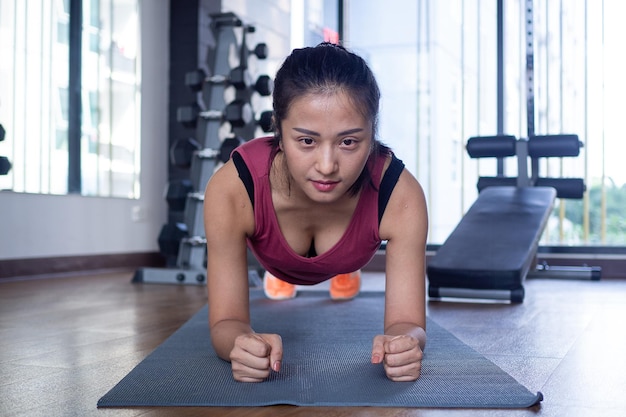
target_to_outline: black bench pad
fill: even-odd
[[[512,290],[520,288],[534,260],[539,242],[556,198],[556,191],[550,187],[516,187],[505,186],[485,188],[457,226],[427,265],[428,280],[431,287],[460,288],[483,290]]]

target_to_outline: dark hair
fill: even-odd
[[[364,59],[339,45],[325,42],[313,47],[307,47],[293,50],[279,69],[274,80],[273,101],[274,130],[275,134],[272,146],[277,151],[281,138],[282,121],[287,117],[290,107],[294,100],[307,94],[328,94],[340,91],[345,91],[354,103],[355,107],[361,111],[364,118],[372,121],[372,133],[373,149],[366,167],[350,190],[351,195],[356,195],[367,181],[371,184],[371,176],[370,172],[371,164],[377,155],[389,153],[389,149],[377,140],[378,115],[379,111],[380,91],[374,75]]]

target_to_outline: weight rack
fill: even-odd
[[[270,95],[274,83],[265,75],[259,78],[265,82],[265,88],[259,89],[258,84],[250,83],[231,85],[227,77],[235,67],[248,75],[250,55],[254,55],[259,59],[265,59],[268,53],[266,44],[260,43],[252,50],[248,49],[247,42],[248,35],[255,32],[255,27],[245,23],[233,13],[211,13],[210,31],[215,41],[215,46],[210,46],[207,55],[207,81],[201,80],[198,85],[198,74],[206,74],[201,70],[195,70],[187,74],[186,79],[193,79],[193,85],[186,81],[187,86],[196,92],[196,102],[191,105],[209,114],[224,113],[226,109],[234,103],[242,103],[247,113],[236,123],[230,123],[218,117],[198,117],[193,123],[181,122],[187,128],[196,130],[194,141],[204,148],[203,155],[215,154],[215,157],[191,157],[188,178],[169,183],[165,193],[170,209],[174,209],[172,202],[176,201],[175,211],[182,212],[182,221],[170,213],[168,222],[163,226],[159,235],[159,247],[166,260],[167,268],[141,268],[135,272],[132,282],[202,285],[206,285],[206,239],[204,235],[203,202],[204,197],[202,191],[222,160],[217,156],[225,140],[249,140],[255,137],[257,129],[261,123],[255,119],[254,113],[249,114],[253,94]],[[249,284],[257,287],[261,281],[262,267],[248,250]],[[267,133],[272,127],[265,125],[262,129]],[[236,90],[232,102],[225,97],[233,97],[232,89]],[[225,132],[229,124],[230,132]],[[208,81],[213,80],[223,80],[219,82]]]

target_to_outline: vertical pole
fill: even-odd
[[[81,145],[82,123],[81,100],[81,78],[82,34],[82,0],[70,0],[70,6],[69,29],[69,68],[68,91],[68,187],[68,193],[73,193],[80,194],[82,189],[81,178]]]
[[[344,41],[344,15],[345,3],[344,5],[345,0],[337,0],[337,26],[338,38],[340,42],[340,43]]]
[[[527,117],[527,134],[528,138],[534,135],[534,64],[533,39],[533,0],[527,0],[525,13],[526,23],[526,31],[525,35],[526,47],[526,83]]]
[[[534,90],[534,60],[533,39],[534,31],[533,8],[533,0],[527,0],[525,13],[526,21],[526,32],[525,36],[526,46],[526,81],[527,119],[527,139],[531,140],[535,132],[535,113]],[[537,158],[531,158],[531,183],[528,185],[533,185],[538,177],[539,167]]]
[[[500,135],[504,134],[504,9],[503,0],[497,0],[497,31],[496,35],[497,41],[497,119],[497,134]],[[504,176],[504,158],[500,157],[497,160],[497,176]]]

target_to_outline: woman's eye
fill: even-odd
[[[353,139],[351,138],[346,138],[345,140],[344,138],[342,142],[344,146],[352,146],[357,142]]]
[[[310,145],[314,143],[312,142],[314,142],[312,138],[302,138],[301,141],[306,145]]]

